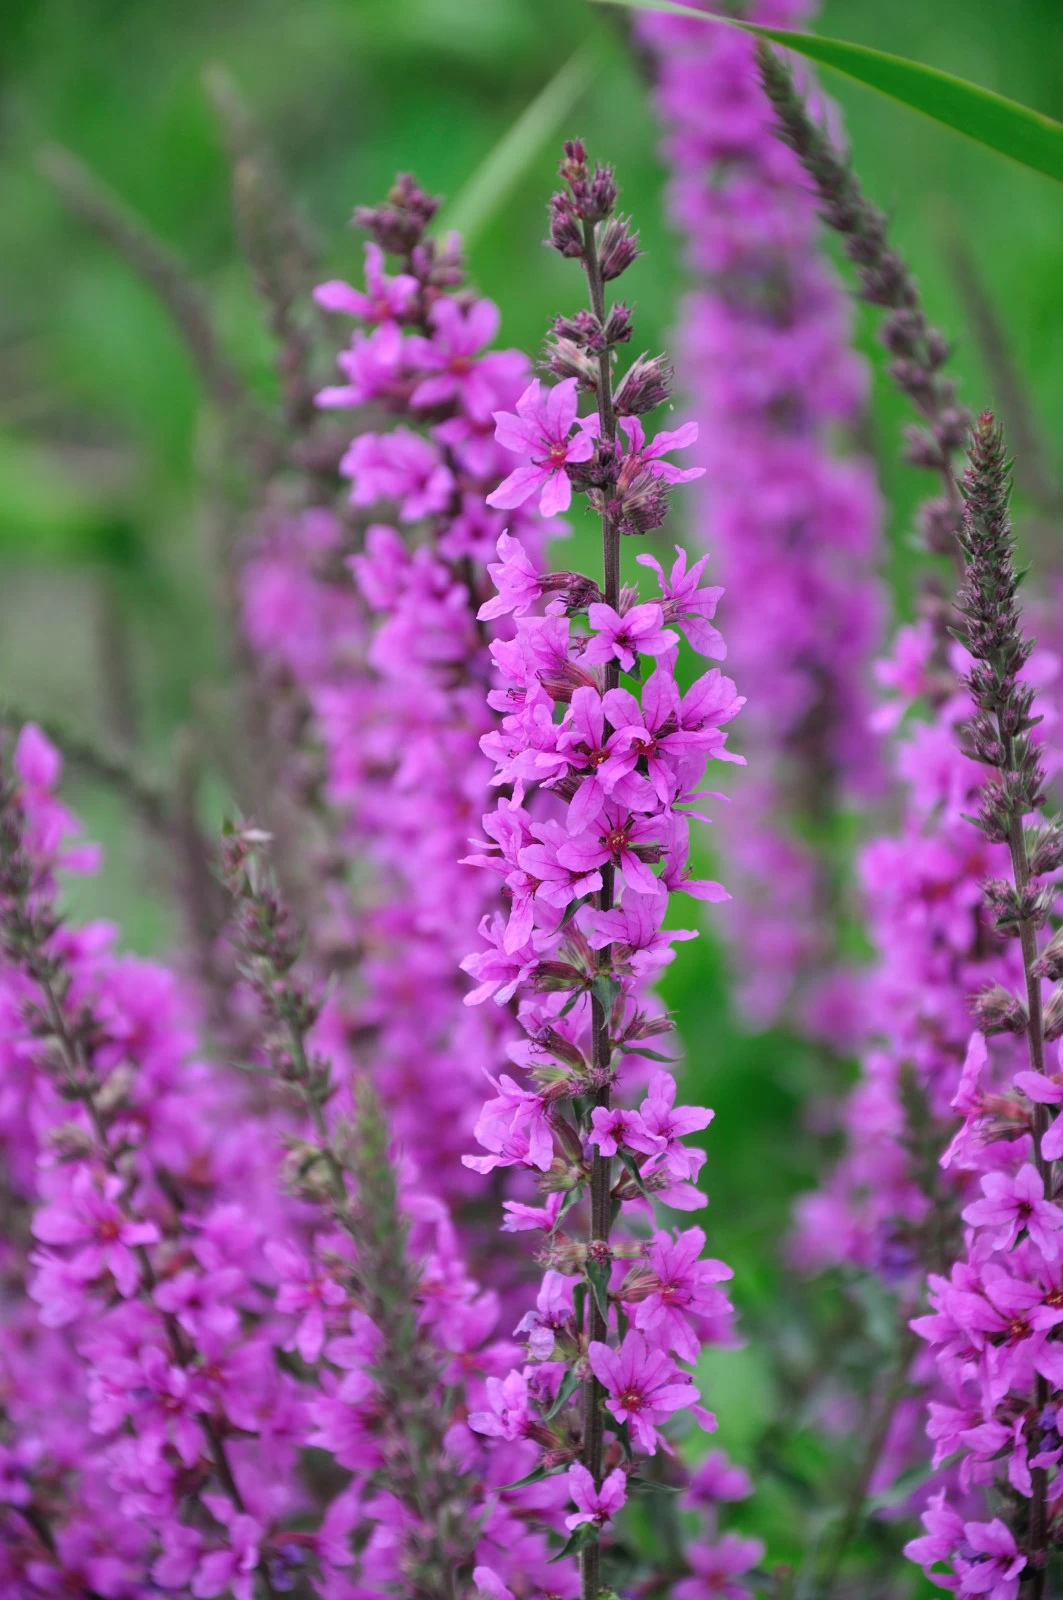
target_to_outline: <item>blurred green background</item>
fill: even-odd
[[[453,197],[536,93],[582,43],[590,44],[595,76],[563,131],[584,134],[594,154],[614,160],[648,252],[631,274],[642,345],[659,348],[670,336],[683,279],[679,251],[665,224],[653,113],[618,17],[576,0],[153,0],[6,0],[0,11],[0,363],[0,698],[93,731],[131,727],[157,762],[221,664],[203,528],[203,396],[184,350],[151,295],[111,251],[69,219],[33,164],[38,147],[55,140],[75,150],[179,252],[208,293],[233,356],[263,391],[272,383],[259,306],[233,236],[227,162],[202,88],[205,67],[226,65],[267,133],[277,161],[321,246],[329,274],[357,275],[361,242],[346,226],[353,205],[381,198],[396,169],[412,169],[429,188]],[[1060,567],[1055,481],[1063,416],[1063,192],[1045,181],[868,92],[830,76],[866,188],[892,214],[896,240],[914,264],[933,317],[958,340],[955,364],[968,403],[1009,406],[957,282],[956,250],[975,267],[1042,436],[1044,485],[1022,507],[1033,553]],[[721,956],[706,939],[675,966],[669,997],[681,1015],[691,1077],[717,1111],[717,1137],[708,1136],[711,1248],[737,1266],[737,1296],[752,1330],[766,1329],[796,1372],[804,1359],[807,1315],[779,1274],[777,1253],[794,1190],[812,1180],[813,1145],[794,1135],[800,1100],[818,1069],[798,1040],[742,1035],[729,1014]],[[1063,11],[1058,0],[890,0],[827,0],[819,30],[932,62],[1063,119]],[[574,301],[569,269],[540,246],[555,151],[544,146],[472,246],[472,276],[503,308],[503,339],[536,350],[549,316]],[[124,811],[101,789],[76,782],[73,795],[93,834],[108,843],[108,866],[84,904],[122,921],[133,945],[163,947],[170,929]],[[870,435],[888,505],[889,579],[900,615],[908,609],[910,513],[923,485],[896,461],[903,406],[881,377],[870,317],[859,317],[859,336],[876,368]],[[761,1339],[723,1359],[722,1438],[748,1457],[783,1404]],[[798,1554],[801,1516],[771,1491],[749,1515],[780,1558]],[[792,1428],[785,1470],[816,1472],[828,1447]],[[821,1296],[811,1320],[835,1315]]]

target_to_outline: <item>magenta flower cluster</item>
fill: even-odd
[[[74,821],[54,797],[59,757],[31,724],[21,736],[3,803],[2,1138],[12,1227],[4,1249],[1,1576],[5,1593],[36,1600],[74,1593],[131,1600],[167,1592],[245,1600],[295,1591],[337,1600],[395,1593],[423,1536],[422,1511],[396,1492],[391,1462],[403,1443],[383,1402],[381,1334],[361,1307],[352,1244],[305,1187],[291,1197],[282,1179],[308,1130],[280,1096],[266,1105],[231,1067],[195,1053],[196,1009],[166,969],[114,953],[109,927],[68,928],[55,916],[55,871],[91,870],[96,854],[73,841]],[[413,1311],[433,1359],[439,1391],[417,1396],[444,1417],[447,1459],[423,1464],[435,1476],[449,1469],[463,1486],[462,1519],[476,1529],[475,1558],[519,1594],[575,1592],[551,1568],[548,1530],[569,1507],[568,1485],[505,1488],[528,1473],[537,1451],[518,1436],[486,1443],[474,1420],[489,1410],[519,1348],[498,1333],[500,1298],[471,1280],[446,1206],[400,1173],[400,1201],[419,1281]],[[328,1117],[339,1128],[351,1104],[349,1086],[337,1080]],[[325,1016],[315,1037],[327,1041],[333,1028]],[[427,1580],[418,1595],[444,1593]]]
[[[366,288],[329,281],[315,292],[321,306],[362,322],[338,360],[347,382],[318,395],[319,406],[355,410],[358,430],[341,462],[357,517],[352,531],[329,513],[314,511],[271,531],[247,569],[244,590],[245,626],[259,651],[282,662],[309,702],[316,735],[325,745],[324,795],[343,822],[344,845],[369,869],[354,904],[339,907],[339,922],[364,952],[357,975],[362,996],[331,1007],[330,1055],[344,1056],[357,1033],[373,1040],[374,1075],[398,1137],[436,1193],[457,1194],[484,1071],[496,1069],[510,1025],[505,1014],[472,1014],[461,1004],[465,986],[459,968],[481,918],[499,903],[493,886],[459,864],[489,791],[491,766],[478,743],[498,722],[487,700],[489,627],[476,615],[491,586],[484,570],[506,525],[519,533],[538,566],[545,538],[563,531],[562,524],[502,515],[484,501],[508,470],[508,456],[493,439],[492,411],[517,402],[530,377],[528,358],[515,350],[484,350],[498,331],[499,311],[465,289],[456,240],[437,245],[424,235],[433,207],[421,190],[400,185],[387,206],[367,212]],[[399,272],[387,272],[385,249],[398,255]]]
[[[654,1067],[671,1026],[650,986],[690,931],[664,927],[669,898],[678,891],[709,901],[726,898],[721,886],[691,876],[688,836],[707,760],[730,760],[724,728],[743,704],[732,682],[714,666],[683,692],[675,678],[681,636],[710,657],[724,653],[711,620],[720,590],[701,586],[704,559],[688,570],[682,550],[669,576],[649,557],[659,592],[650,599],[620,580],[620,529],[655,497],[654,515],[662,514],[667,486],[688,476],[663,458],[697,438],[691,425],[648,441],[638,416],[616,412],[637,390],[656,405],[661,374],[615,385],[604,285],[633,250],[608,168],[589,168],[580,144],[566,146],[565,188],[552,203],[552,243],[585,267],[593,309],[579,320],[559,318],[551,365],[577,372],[546,388],[536,379],[513,410],[495,413],[496,437],[519,461],[487,503],[512,508],[537,495],[543,515],[567,506],[574,491],[586,493],[603,520],[604,581],[579,573],[538,574],[520,540],[506,533],[491,571],[498,595],[481,607],[480,617],[513,616],[512,635],[491,645],[500,728],[483,738],[501,794],[483,820],[484,840],[470,860],[503,889],[507,910],[483,918],[482,945],[462,963],[477,983],[468,1003],[515,1006],[523,1034],[507,1051],[520,1076],[500,1072],[474,1130],[484,1154],[466,1154],[465,1166],[486,1175],[501,1167],[527,1174],[539,1201],[507,1200],[505,1230],[540,1230],[546,1271],[534,1310],[522,1321],[523,1359],[489,1386],[491,1405],[470,1424],[488,1437],[533,1441],[543,1475],[566,1472],[576,1512],[565,1520],[583,1569],[583,1594],[595,1594],[600,1531],[623,1504],[640,1457],[657,1453],[670,1418],[685,1410],[702,1428],[715,1426],[682,1362],[694,1361],[703,1342],[727,1339],[732,1308],[719,1285],[732,1275],[724,1263],[702,1257],[706,1236],[697,1226],[675,1233],[653,1226],[653,1201],[686,1211],[705,1203],[694,1182],[705,1155],[683,1141],[709,1124],[711,1111],[677,1105],[674,1076]],[[759,1559],[759,1547],[743,1550],[735,1574]],[[598,403],[580,416],[581,390]]]
[[[828,983],[834,958],[830,875],[809,839],[827,814],[867,799],[879,781],[880,763],[869,719],[868,666],[881,632],[883,604],[877,575],[880,515],[873,472],[856,454],[838,455],[833,439],[860,419],[866,384],[862,365],[850,348],[847,297],[816,249],[816,206],[793,155],[779,142],[758,78],[752,41],[735,30],[678,16],[639,17],[639,32],[656,56],[656,100],[670,173],[670,210],[696,284],[682,310],[682,370],[700,425],[706,476],[696,516],[731,598],[732,660],[751,701],[742,736],[751,764],[720,824],[741,890],[728,923],[740,993],[751,1021],[766,1027],[799,1002],[810,1025],[844,1041],[851,1005],[847,984]],[[798,27],[813,8],[808,0],[760,0],[745,11],[752,21]]]
[[[317,308],[356,323],[337,365],[301,436],[269,470],[238,569],[248,763],[267,786],[260,818],[227,822],[188,968],[123,955],[114,928],[66,916],[66,880],[99,862],[59,798],[60,754],[32,722],[0,745],[0,1590],[18,1600],[278,1600],[601,1600],[835,1593],[878,1493],[925,1528],[904,1550],[932,1582],[961,1596],[1045,1600],[1063,1541],[1063,939],[1058,922],[1063,824],[1046,816],[1059,663],[1023,631],[1003,437],[988,412],[974,422],[962,485],[954,461],[969,426],[909,273],[783,64],[739,34],[676,16],[639,20],[656,60],[675,215],[697,277],[682,341],[699,420],[653,431],[673,384],[664,356],[627,357],[635,316],[611,291],[641,253],[612,170],[566,142],[546,243],[582,273],[587,303],[554,319],[541,360],[495,346],[501,314],[467,283],[458,239],[431,235],[437,203],[407,175],[355,220],[368,232],[362,281],[322,283]],[[717,763],[746,768],[728,740],[742,706],[716,616],[725,579],[751,769],[725,833],[742,890],[737,965],[750,1019],[795,1020],[832,1047],[858,1045],[860,1078],[841,1107],[842,1157],[800,1205],[790,1258],[806,1269],[839,1268],[845,1325],[860,1299],[893,1328],[896,1371],[873,1388],[854,1482],[797,1576],[727,1522],[753,1481],[700,1436],[717,1428],[696,1376],[706,1349],[737,1344],[728,1264],[706,1253],[701,1177],[712,1110],[682,1102],[674,1023],[658,990],[697,903],[731,899],[697,864]],[[876,669],[889,701],[872,714],[864,676],[880,630],[876,494],[865,462],[835,450],[864,404],[842,293],[815,253],[808,174],[858,271],[862,297],[885,308],[892,374],[924,419],[907,452],[942,480],[919,523],[938,555],[956,545],[958,599],[925,574],[917,614]],[[833,937],[850,897],[815,830],[878,789],[888,767],[901,821],[859,850],[858,877],[873,961],[843,972]],[[676,489],[693,483],[715,558],[656,542]],[[601,528],[601,566],[573,571],[547,559],[571,512]],[[117,761],[121,780],[168,825],[171,801]],[[781,25],[803,18],[807,0],[762,0],[750,13]],[[792,1473],[785,1442],[764,1450],[765,1477]],[[650,1492],[675,1497],[646,1540]]]

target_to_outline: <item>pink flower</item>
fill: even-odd
[[[511,613],[522,615],[543,594],[539,575],[521,543],[504,531],[498,539],[497,550],[500,560],[496,563],[488,563],[487,569],[498,592],[496,597],[483,603],[476,614],[480,620],[489,620]]]
[[[638,563],[654,569],[657,573],[665,603],[662,608],[666,622],[675,621],[694,649],[701,655],[719,660],[726,657],[726,647],[722,637],[711,621],[724,590],[718,586],[699,588],[700,578],[709,558],[705,555],[687,571],[686,565],[687,557],[682,547],[676,545],[677,559],[667,580],[659,562],[651,554],[643,553],[635,557]]]
[[[121,1178],[111,1174],[98,1179],[87,1166],[77,1168],[66,1194],[39,1209],[33,1224],[34,1235],[48,1245],[82,1246],[71,1263],[74,1272],[88,1282],[109,1271],[120,1294],[127,1298],[136,1293],[141,1281],[136,1249],[158,1241],[159,1231],[153,1223],[131,1219],[118,1201],[124,1186]]]
[[[512,1233],[534,1231],[552,1232],[559,1218],[563,1196],[557,1192],[546,1195],[543,1206],[533,1206],[522,1202],[508,1201],[503,1202],[504,1219],[500,1231]]]
[[[553,1352],[557,1333],[566,1329],[573,1318],[572,1282],[556,1271],[546,1270],[536,1301],[536,1308],[524,1315],[514,1332],[527,1336],[529,1354],[534,1361],[549,1361]]]
[[[504,1380],[491,1376],[486,1379],[486,1393],[490,1410],[471,1412],[468,1421],[473,1430],[486,1436],[512,1440],[523,1439],[534,1421],[527,1379],[521,1371],[511,1371]]]
[[[658,837],[659,823],[654,819],[636,816],[610,803],[588,829],[573,836],[556,850],[558,862],[576,872],[586,874],[610,861],[619,868],[628,887],[636,893],[655,894],[659,891],[657,881],[643,857],[648,854],[651,860],[659,857],[659,847],[652,842]]]
[[[714,1113],[706,1107],[675,1107],[676,1083],[671,1074],[663,1070],[654,1074],[640,1109],[642,1120],[647,1129],[664,1141],[659,1155],[655,1156],[649,1166],[654,1169],[662,1167],[677,1179],[687,1180],[695,1178],[704,1160],[703,1152],[689,1149],[680,1142],[690,1133],[703,1130],[712,1122]]]
[[[679,769],[699,741],[697,735],[683,731],[678,725],[681,702],[678,689],[670,673],[658,667],[648,678],[643,688],[641,704],[629,690],[620,688],[609,690],[603,698],[605,714],[616,733],[609,743],[622,751],[633,767],[637,760],[645,760],[649,782],[660,804],[667,805],[673,801],[679,788]],[[623,770],[618,757],[614,756],[603,773],[604,778],[613,770]],[[711,736],[701,744],[711,743]]]
[[[731,1502],[748,1498],[753,1492],[752,1478],[745,1469],[732,1463],[723,1451],[713,1451],[700,1463],[691,1476],[686,1496],[687,1501],[696,1504],[712,1505],[718,1502]]]
[[[706,1239],[701,1229],[694,1227],[678,1234],[675,1239],[663,1231],[656,1232],[646,1255],[647,1270],[634,1276],[641,1296],[633,1322],[655,1348],[674,1351],[681,1360],[695,1362],[702,1346],[688,1319],[693,1316],[715,1319],[730,1316],[731,1308],[728,1299],[715,1285],[732,1277],[733,1271],[720,1260],[700,1258]],[[629,1295],[621,1290],[622,1299],[629,1301]]]
[[[478,1594],[486,1600],[515,1600],[513,1593],[505,1585],[493,1569],[486,1566],[479,1566],[473,1569],[473,1582]]]
[[[567,1475],[572,1499],[579,1511],[565,1518],[565,1526],[571,1530],[583,1524],[594,1523],[600,1528],[622,1508],[626,1501],[626,1476],[622,1468],[614,1468],[604,1479],[600,1488],[596,1488],[593,1477],[586,1467],[577,1462],[570,1465]]]
[[[494,339],[499,325],[499,311],[493,302],[483,298],[464,309],[452,299],[444,297],[436,301],[429,316],[434,331],[431,338],[413,337],[406,342],[407,359],[418,369],[431,374],[415,386],[410,403],[417,408],[432,408],[456,402],[473,422],[486,422],[511,377],[525,371],[525,358],[517,351],[494,352],[480,358],[477,353]]]
[[[980,1180],[984,1198],[969,1205],[962,1212],[963,1219],[974,1226],[994,1230],[986,1236],[988,1244],[999,1250],[1010,1249],[1024,1228],[1048,1262],[1056,1259],[1060,1249],[1058,1231],[1063,1225],[1063,1214],[1057,1206],[1044,1198],[1044,1184],[1036,1168],[1030,1163],[1025,1163],[1013,1177],[1001,1172],[990,1172]]]
[[[673,960],[675,952],[671,949],[674,940],[686,941],[697,937],[697,931],[662,927],[667,904],[667,894],[662,890],[654,894],[626,894],[621,905],[604,913],[585,906],[579,914],[579,924],[593,950],[614,945],[613,960],[626,962],[638,977],[651,977]]]
[[[1036,1103],[1059,1106],[1063,1104],[1063,1076],[1057,1074],[1052,1076],[1031,1071],[1025,1071],[1015,1074],[1014,1085]],[[1063,1158],[1063,1116],[1057,1115],[1043,1136],[1041,1147],[1042,1158],[1048,1163]]]
[[[638,1112],[621,1106],[599,1107],[592,1110],[593,1130],[589,1137],[589,1143],[597,1146],[603,1156],[610,1157],[616,1155],[620,1146],[647,1154],[658,1153],[663,1147],[663,1141],[646,1129]]]
[[[57,749],[36,724],[31,722],[24,724],[19,734],[11,764],[25,788],[46,793],[54,789],[58,782],[62,768],[62,759]]]
[[[434,446],[410,429],[400,427],[387,434],[364,433],[355,437],[341,462],[341,472],[353,480],[351,503],[356,506],[368,506],[381,499],[398,501],[400,521],[413,522],[444,510],[454,489],[453,476]]]
[[[356,289],[342,280],[330,280],[316,287],[313,294],[315,300],[324,310],[354,316],[368,322],[382,323],[402,318],[409,311],[418,291],[418,281],[409,274],[388,275],[383,271],[384,254],[377,244],[370,242],[365,245],[365,266],[366,292]]]
[[[662,1351],[651,1351],[643,1335],[637,1332],[628,1332],[618,1351],[599,1341],[591,1341],[588,1347],[588,1357],[592,1370],[607,1392],[607,1407],[619,1422],[629,1422],[635,1443],[649,1454],[655,1454],[659,1438],[657,1425],[678,1409],[690,1406],[706,1426],[707,1414],[701,1410],[694,1382]]]
[[[315,395],[315,403],[319,409],[337,409],[358,407],[390,394],[400,376],[403,362],[403,340],[395,323],[385,323],[367,336],[359,332],[355,334],[348,348],[337,355],[337,365],[347,380],[346,384],[325,387]]]
[[[637,654],[659,656],[678,643],[678,634],[664,627],[662,607],[654,601],[634,606],[622,615],[604,602],[595,602],[588,607],[588,621],[595,631],[587,645],[582,658],[585,663],[606,662],[616,658],[625,671],[632,671]]]
[[[553,1158],[553,1136],[547,1110],[537,1092],[522,1089],[505,1073],[498,1080],[490,1079],[499,1091],[498,1095],[484,1104],[474,1129],[476,1138],[491,1154],[486,1157],[463,1156],[463,1165],[484,1174],[497,1166],[524,1165],[548,1171]]]
[[[259,1523],[249,1515],[236,1512],[229,1502],[217,1496],[209,1496],[209,1502],[214,1512],[228,1527],[230,1543],[228,1548],[213,1552],[204,1557],[192,1582],[191,1591],[196,1600],[210,1600],[231,1590],[234,1600],[253,1600],[255,1571],[259,1563],[259,1544],[264,1531]]]
[[[623,729],[617,729],[605,740],[606,708],[597,687],[581,686],[573,692],[569,711],[557,740],[557,752],[572,769],[591,772],[581,782],[569,806],[567,825],[569,833],[579,833],[591,826],[600,815],[608,798],[613,795],[618,805],[645,811],[653,808],[653,793],[646,781],[633,772],[641,753]]]
[[[986,1595],[995,1600],[1017,1600],[1022,1574],[1028,1560],[1019,1551],[1012,1533],[998,1517],[988,1522],[969,1521],[963,1524],[963,1543],[954,1558],[955,1569],[960,1578],[959,1594],[964,1595]]]
[[[595,446],[592,431],[580,429],[573,438],[569,436],[578,414],[577,382],[574,378],[564,380],[545,392],[539,380],[533,380],[517,403],[516,413],[495,412],[496,438],[504,448],[530,459],[530,464],[517,468],[487,498],[487,503],[498,509],[511,509],[519,506],[540,489],[539,511],[546,518],[565,512],[571,504],[571,485],[565,467],[591,459]]]
[[[278,1274],[280,1282],[276,1303],[278,1311],[285,1313],[301,1313],[301,1320],[285,1348],[296,1350],[306,1363],[313,1365],[320,1356],[325,1340],[328,1309],[342,1305],[346,1299],[345,1290],[323,1271],[318,1263],[284,1241],[266,1241],[265,1252]]]
[[[699,429],[695,421],[688,422],[676,430],[661,430],[647,446],[645,432],[639,417],[623,416],[618,419],[619,427],[627,437],[629,450],[625,457],[625,464],[630,463],[671,485],[688,483],[705,475],[706,468],[681,469],[663,460],[663,456],[675,450],[689,447],[697,441]]]
[[[694,1543],[687,1547],[686,1556],[695,1576],[679,1581],[674,1590],[675,1600],[744,1600],[749,1591],[746,1585],[735,1581],[751,1571],[764,1558],[765,1546],[757,1538],[746,1538],[734,1533],[726,1533],[713,1545]]]

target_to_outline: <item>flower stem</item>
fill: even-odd
[[[599,1486],[602,1480],[603,1433],[602,1400],[604,1390],[593,1374],[584,1381],[582,1401],[583,1425],[582,1462]],[[607,1243],[611,1226],[611,1190],[612,1160],[596,1148],[592,1157],[590,1243]],[[596,1092],[596,1106],[608,1107],[611,1096],[605,1080],[610,1062],[609,1014],[598,995],[592,993],[592,1066],[601,1085]],[[619,608],[620,582],[620,534],[611,515],[604,509],[601,516],[605,603],[615,609]],[[595,224],[583,221],[584,262],[592,309],[600,324],[605,325],[604,286],[599,262]],[[610,448],[616,446],[616,417],[612,395],[612,377],[609,350],[605,349],[598,354],[598,405],[601,437]],[[600,1546],[597,1539],[580,1552],[581,1600],[596,1600],[600,1582]],[[606,1341],[609,1331],[595,1295],[589,1296],[589,1340]],[[615,869],[609,862],[602,869],[602,887],[595,899],[601,911],[613,906]],[[619,664],[613,659],[605,668],[606,690],[619,686]],[[613,949],[607,945],[599,953],[599,970],[608,971]]]

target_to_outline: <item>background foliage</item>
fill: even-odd
[[[630,278],[643,338],[661,348],[674,326],[683,270],[665,221],[653,115],[619,15],[561,0],[237,0],[220,7],[205,0],[9,0],[0,10],[0,211],[5,239],[0,281],[0,697],[93,731],[130,716],[149,755],[162,763],[180,726],[210,702],[220,670],[213,580],[206,561],[202,483],[210,442],[197,380],[163,313],[121,262],[69,220],[33,164],[38,146],[56,140],[77,151],[181,253],[210,294],[229,345],[256,385],[271,385],[256,301],[233,238],[227,166],[202,87],[205,67],[224,62],[267,131],[280,166],[320,241],[329,274],[354,275],[360,245],[345,225],[354,203],[380,198],[397,168],[411,168],[430,188],[452,197],[562,62],[587,44],[594,76],[566,127],[615,164],[648,252]],[[810,1325],[852,1314],[824,1290],[811,1311],[779,1272],[778,1253],[794,1191],[810,1180],[820,1143],[800,1123],[799,1102],[823,1070],[794,1039],[740,1034],[730,1016],[722,954],[709,938],[687,954],[669,997],[680,1013],[693,1097],[718,1111],[708,1136],[711,1249],[736,1265],[736,1297],[757,1337],[739,1354],[717,1356],[724,1441],[738,1453],[779,1456],[749,1514],[777,1558],[798,1553],[802,1480],[828,1470],[830,1450],[802,1420],[801,1377]],[[896,240],[916,267],[932,317],[958,339],[956,365],[968,403],[998,405],[1016,433],[1015,399],[985,351],[964,279],[974,274],[1006,339],[1043,445],[1041,484],[1019,473],[1025,539],[1034,558],[1060,544],[1063,398],[1063,214],[1057,187],[847,83],[831,79],[866,187],[893,215]],[[1021,0],[971,7],[967,0],[827,0],[822,30],[933,63],[1063,119],[1063,16],[1057,0]],[[541,150],[504,204],[487,218],[470,252],[475,281],[502,305],[506,340],[536,349],[548,317],[571,300],[572,275],[540,245],[553,152]],[[164,948],[169,930],[142,847],[119,806],[103,791],[82,786],[74,798],[110,855],[91,908],[120,918],[140,949]],[[902,405],[877,371],[867,442],[878,460],[887,510],[890,579],[899,615],[909,608],[909,515],[920,485],[896,460]],[[793,1381],[785,1394],[769,1376],[767,1336]],[[878,366],[869,319],[860,340]]]

